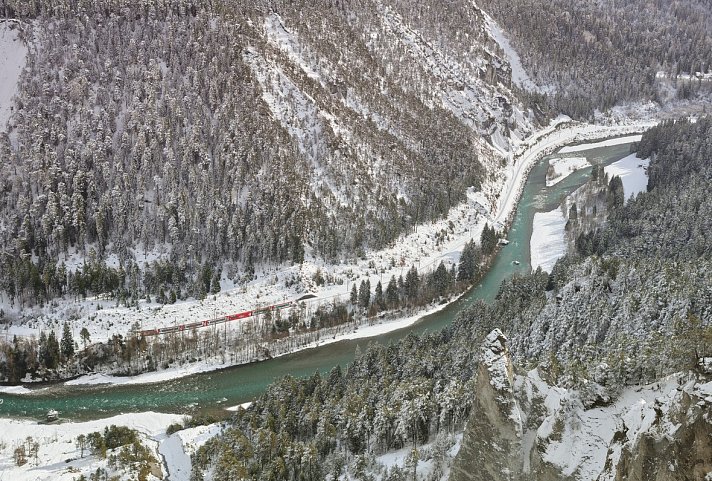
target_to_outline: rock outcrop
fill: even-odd
[[[465,431],[462,448],[456,459],[451,472],[451,479],[458,481],[511,481],[520,479],[522,464],[520,458],[522,439],[522,427],[519,407],[514,395],[514,380],[513,367],[506,346],[507,339],[497,328],[488,335],[481,349],[479,365],[477,375],[475,400],[470,419]]]
[[[626,388],[613,399],[609,398],[602,387],[591,381],[579,390],[551,386],[539,370],[535,369],[523,375],[516,375],[506,345],[507,340],[500,330],[494,330],[486,338],[481,349],[472,411],[464,434],[462,446],[452,467],[450,480],[458,481],[712,481],[712,382],[704,371],[674,375],[649,385]]]

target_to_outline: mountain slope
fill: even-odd
[[[1,141],[3,202],[0,206],[0,237],[5,248],[0,267],[4,277],[15,277],[20,285],[37,281],[31,301],[44,301],[68,290],[61,279],[37,280],[38,274],[63,267],[71,273],[87,259],[122,271],[103,273],[89,292],[111,291],[133,299],[154,287],[141,282],[146,270],[183,295],[204,296],[198,272],[228,269],[232,276],[250,274],[255,263],[301,261],[305,254],[335,260],[384,246],[421,223],[439,219],[464,199],[468,188],[480,189],[492,202],[501,185],[502,163],[538,123],[510,89],[510,69],[479,10],[469,5],[411,7],[408,3],[366,2],[354,5],[306,2],[275,5],[273,11],[253,2],[207,6],[169,2],[106,1],[51,8],[10,3],[13,12],[32,24],[33,51],[20,82],[16,113]],[[155,265],[147,270],[145,263],[158,259],[168,260],[168,276]],[[115,283],[115,279],[136,271],[136,281]]]

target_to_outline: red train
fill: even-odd
[[[213,319],[177,325],[169,326],[161,328],[149,329],[139,331],[138,334],[145,337],[158,335],[178,332],[195,329],[247,318],[270,311],[280,310],[294,306],[297,303],[290,301],[274,305],[224,316]]]

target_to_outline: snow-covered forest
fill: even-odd
[[[497,43],[485,32],[482,12],[467,5],[413,7],[409,2],[372,3],[292,2],[268,6],[257,1],[221,4],[163,1],[106,1],[98,2],[5,2],[6,14],[25,21],[21,36],[31,48],[19,84],[15,112],[0,140],[2,203],[0,207],[0,271],[3,291],[19,306],[43,303],[63,294],[79,296],[103,293],[132,305],[140,298],[172,291],[178,299],[200,297],[220,289],[220,278],[251,279],[255,264],[301,262],[306,255],[336,261],[384,246],[421,223],[439,218],[463,200],[468,187],[478,190],[499,171],[501,153],[529,133],[536,121],[509,87],[509,68]]]
[[[561,259],[532,260],[548,268],[506,279],[493,303],[477,302],[441,331],[359,349],[353,364],[305,379],[278,379],[249,408],[238,410],[221,433],[214,424],[192,457],[192,480],[353,479],[435,481],[447,476],[477,404],[477,378],[483,338],[504,353],[521,369],[535,368],[523,380],[563,399],[561,411],[612,405],[626,387],[659,382],[687,396],[694,386],[662,379],[678,371],[709,377],[712,354],[712,119],[705,114],[712,103],[712,13],[709,0],[422,0],[211,0],[4,0],[0,10],[0,322],[17,330],[0,343],[0,381],[16,382],[74,377],[95,370],[130,375],[220,359],[220,366],[260,360],[304,348],[383,320],[444,305],[480,279],[495,256],[530,165],[562,143],[604,136],[641,133],[643,124],[609,127],[640,114],[650,124],[679,113],[693,118],[663,121],[645,133],[627,161],[648,174],[647,192],[629,196],[622,178],[605,176],[619,167],[593,166],[592,180],[558,211],[537,214],[549,231],[565,229],[567,238],[540,240],[558,255],[567,241],[573,248]],[[95,478],[118,472],[117,454],[145,477],[161,455],[154,425],[142,432],[117,430],[133,449],[106,440],[117,433],[92,422],[92,457],[111,451]],[[219,318],[218,308],[244,310],[279,302],[291,305],[284,315],[267,309],[232,328],[183,331],[180,322]],[[16,465],[62,462],[55,448],[39,455],[32,436],[14,447]],[[549,186],[590,165],[584,157],[550,162]],[[173,323],[174,336],[139,336],[144,318],[158,331]],[[76,426],[52,442],[73,443]],[[657,404],[657,387],[645,388],[647,400]],[[304,301],[324,297],[309,311]],[[660,404],[645,411],[657,419]],[[224,285],[234,291],[217,299]],[[642,426],[642,413],[630,429]]]
[[[326,479],[335,478],[358,479],[370,475],[389,480],[415,479],[419,453],[428,460],[427,479],[441,479],[448,468],[448,453],[472,406],[479,345],[493,326],[498,326],[510,338],[512,357],[521,368],[541,366],[551,385],[579,389],[586,403],[608,405],[625,386],[652,382],[674,372],[695,369],[699,358],[712,355],[712,299],[710,295],[712,256],[709,186],[712,164],[712,118],[703,118],[694,123],[684,121],[665,123],[644,135],[637,153],[651,159],[649,191],[626,203],[613,206],[607,224],[579,237],[577,252],[559,261],[551,274],[538,270],[526,276],[516,276],[503,284],[495,303],[474,305],[444,331],[419,337],[412,335],[389,347],[374,343],[345,370],[336,367],[329,375],[300,380],[287,378],[273,385],[257,402],[234,418],[232,427],[202,447],[194,458],[194,479],[231,479],[242,477],[252,479],[287,478]],[[377,460],[386,451],[407,448],[411,454],[404,466],[385,466]]]
[[[491,15],[510,36],[512,45],[521,53],[522,62],[534,81],[543,86],[541,92],[547,94],[549,103],[555,111],[578,117],[590,117],[597,110],[602,111],[628,102],[653,101],[662,103],[675,99],[687,99],[712,93],[712,14],[707,0],[689,0],[678,2],[659,0],[604,0],[600,1],[570,0],[477,0],[477,4]]]

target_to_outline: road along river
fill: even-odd
[[[126,412],[158,411],[189,414],[204,413],[225,413],[224,408],[251,400],[263,392],[271,382],[286,375],[306,376],[318,371],[325,373],[337,365],[344,366],[353,359],[356,346],[375,341],[386,344],[395,342],[410,332],[419,333],[436,331],[451,323],[461,311],[478,300],[493,300],[502,281],[516,272],[530,271],[530,242],[534,213],[554,210],[564,198],[586,182],[590,175],[591,167],[576,171],[554,186],[547,188],[545,180],[549,157],[544,157],[535,164],[529,174],[508,233],[509,245],[502,248],[482,282],[459,299],[438,312],[423,318],[410,327],[367,339],[338,342],[257,363],[239,366],[152,384],[81,386],[68,386],[56,384],[23,395],[1,394],[0,417],[26,417],[40,419],[51,409],[59,410],[62,417],[77,420],[95,419]],[[621,159],[630,152],[630,143],[591,149],[568,154],[555,154],[556,157],[586,157],[590,162],[607,165]]]

